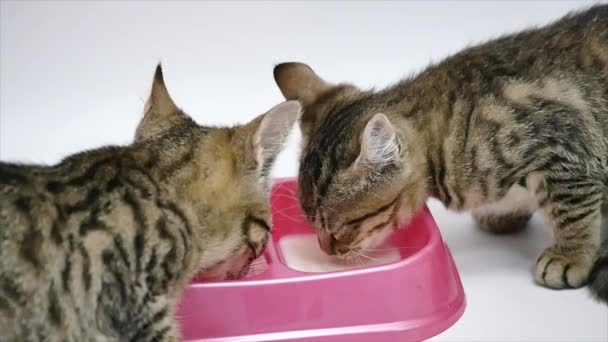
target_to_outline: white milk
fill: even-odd
[[[354,260],[345,261],[333,256],[328,255],[320,249],[316,235],[296,235],[283,237],[278,243],[287,266],[297,271],[319,273],[352,269],[379,265],[394,262],[400,260],[400,255],[398,249],[394,248],[387,249],[383,248],[375,252],[364,252],[368,257],[362,256],[358,257]]]

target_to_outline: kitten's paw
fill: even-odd
[[[480,229],[487,232],[495,234],[508,234],[517,232],[523,230],[532,216],[531,214],[523,213],[516,213],[497,215],[474,213],[472,214]]]
[[[567,254],[559,250],[555,247],[549,247],[541,254],[537,260],[535,272],[535,278],[538,283],[547,287],[556,289],[571,288],[577,288],[585,285],[591,268],[593,264],[593,259],[587,256],[585,252],[575,251]]]

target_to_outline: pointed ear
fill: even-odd
[[[274,69],[274,77],[276,82],[282,93],[287,100],[297,100],[305,106],[315,101],[318,96],[333,86],[322,79],[306,64],[295,62],[278,64]]]
[[[376,114],[367,123],[363,131],[361,139],[361,147],[360,154],[356,162],[357,164],[370,165],[375,168],[399,162],[401,149],[398,137],[393,126],[384,114]]]
[[[164,78],[161,65],[158,64],[154,75],[152,87],[150,95],[144,107],[144,113],[152,112],[159,115],[170,115],[180,111],[172,99],[164,83]]]
[[[149,138],[158,134],[169,128],[175,120],[183,115],[170,96],[165,84],[161,65],[158,63],[154,76],[150,95],[144,106],[144,117],[139,124],[136,131],[135,140],[137,141]]]
[[[262,118],[255,130],[250,139],[252,166],[259,170],[261,176],[266,177],[270,171],[270,169],[277,156],[282,149],[291,129],[301,113],[301,105],[296,101],[286,101],[274,107],[262,116]]]

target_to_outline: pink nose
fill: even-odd
[[[333,255],[335,254],[334,247],[335,239],[332,234],[328,233],[324,231],[319,231],[318,234],[318,239],[320,247],[323,251],[329,255]]]

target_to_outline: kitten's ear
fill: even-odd
[[[144,106],[144,117],[141,121],[136,131],[136,141],[148,138],[157,134],[168,128],[174,120],[182,115],[180,109],[176,106],[169,93],[165,85],[161,64],[158,64],[155,71],[151,91],[149,97]]]
[[[255,168],[261,172],[261,176],[267,176],[274,161],[279,153],[282,149],[292,127],[299,117],[301,112],[301,105],[296,101],[286,101],[274,107],[262,116],[250,139],[250,167]]]
[[[144,113],[152,112],[159,115],[169,115],[177,113],[179,110],[172,99],[165,85],[161,64],[158,64],[155,71],[151,92],[144,108]]]
[[[392,124],[384,114],[376,114],[368,121],[363,131],[361,139],[361,147],[360,154],[356,162],[358,164],[370,165],[375,168],[397,163],[400,159],[400,146],[398,137]]]
[[[289,62],[276,65],[274,69],[274,77],[276,82],[282,93],[287,100],[297,100],[305,106],[315,101],[318,96],[333,86],[321,78],[307,65],[299,62]]]

